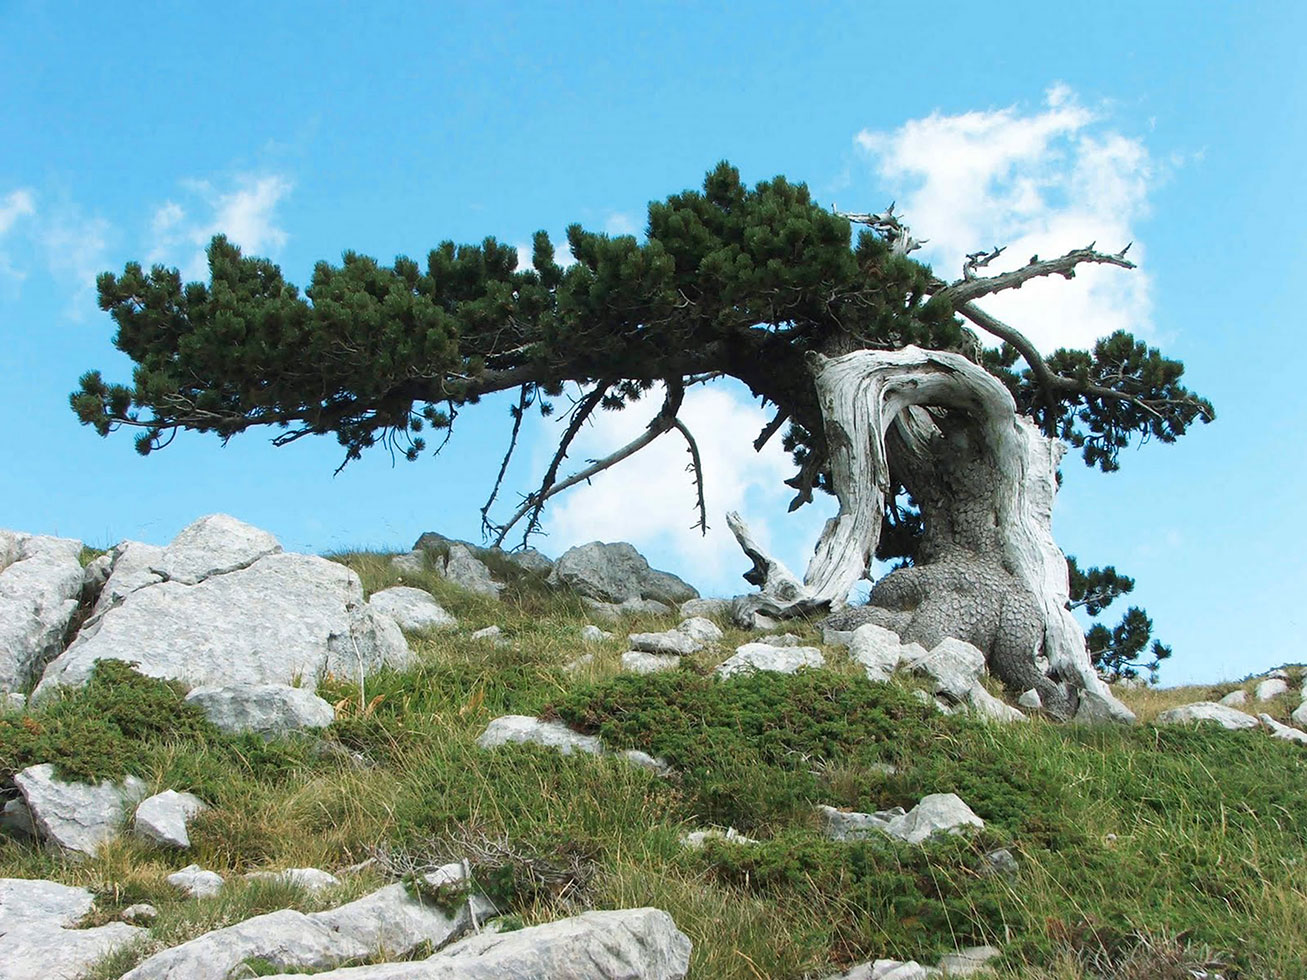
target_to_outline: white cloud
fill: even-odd
[[[292,182],[281,176],[244,174],[236,177],[231,188],[222,191],[206,180],[188,180],[180,183],[196,200],[189,208],[171,200],[159,206],[151,217],[148,261],[155,263],[175,262],[181,265],[183,277],[188,280],[204,279],[207,275],[206,247],[214,235],[224,234],[249,254],[270,255],[285,245],[289,235],[278,223],[276,209],[293,188]]]
[[[553,239],[555,263],[564,268],[573,265],[575,261],[565,236],[558,239]],[[520,271],[533,268],[533,246],[529,244],[517,243],[515,247],[518,261],[517,268]]]
[[[606,219],[604,225],[604,232],[611,236],[628,235],[639,235],[639,229],[634,218],[629,214],[622,212],[611,212]]]
[[[1096,241],[1103,250],[1116,251],[1137,238],[1135,226],[1148,212],[1147,194],[1163,176],[1142,142],[1108,129],[1101,114],[1081,105],[1069,87],[1059,83],[1048,90],[1043,107],[1032,112],[1013,107],[948,115],[936,112],[891,131],[860,131],[855,142],[871,156],[878,175],[916,235],[929,241],[919,256],[932,263],[942,279],[959,276],[965,253],[1004,244],[1008,251],[986,271],[993,273],[1017,267],[1034,255],[1051,257]],[[1146,272],[1082,265],[1074,280],[1037,281],[983,300],[985,308],[1024,332],[1042,351],[1061,346],[1085,346],[1117,328],[1152,336],[1150,282]],[[1137,242],[1129,256],[1139,262],[1144,250]]]
[[[32,190],[21,188],[11,192],[0,200],[0,236],[7,234],[20,217],[35,215],[35,198]]]
[[[37,236],[46,253],[48,267],[53,278],[65,284],[72,292],[65,312],[71,319],[80,320],[95,309],[95,279],[109,267],[108,248],[112,227],[108,221],[99,217],[85,217],[77,207],[68,206],[41,223]]]
[[[762,544],[802,575],[821,526],[834,504],[811,505],[786,518],[785,509],[794,492],[782,483],[795,469],[777,436],[758,454],[751,444],[770,417],[760,407],[746,400],[737,385],[696,386],[687,392],[680,416],[696,437],[704,469],[704,488],[710,529],[706,537],[693,527],[697,520],[696,495],[685,439],[673,430],[638,453],[551,501],[544,511],[545,547],[554,553],[591,540],[629,541],[653,559],[660,555],[670,569],[705,590],[718,594],[736,594],[750,588],[739,577],[749,566],[725,523],[725,512],[739,509]],[[618,412],[598,412],[573,445],[563,476],[582,468],[587,460],[603,457],[640,434],[661,402],[661,393],[653,393],[641,402]],[[543,470],[561,428],[542,439],[537,470]]]

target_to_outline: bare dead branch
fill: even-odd
[[[776,415],[763,429],[759,435],[754,441],[753,445],[756,451],[760,452],[779,429],[790,417],[790,412],[782,408]]]
[[[501,487],[510,461],[517,443],[523,418],[529,402],[530,385],[521,385],[518,402],[513,412],[513,422],[509,443],[490,494],[487,500],[481,509],[481,519],[483,535],[489,536],[495,529],[488,517],[488,513],[494,502]]]
[[[891,204],[883,213],[869,213],[841,212],[835,205],[831,206],[834,213],[852,222],[868,225],[888,242],[895,254],[906,255],[922,247],[929,240],[918,240],[912,237],[908,228],[894,212],[895,203]]]
[[[1119,253],[1112,254],[1095,251],[1093,242],[1089,247],[1072,250],[1054,259],[1042,260],[1035,256],[1025,265],[1016,270],[989,277],[974,277],[974,267],[970,276],[967,271],[975,254],[968,256],[963,278],[936,291],[935,295],[950,299],[956,308],[978,298],[1008,289],[1020,288],[1028,280],[1053,275],[1061,275],[1068,279],[1074,278],[1076,266],[1083,264],[1106,264],[1128,269],[1136,268],[1134,263],[1124,258],[1129,245]],[[975,264],[982,267],[996,255],[991,252],[989,258]]]
[[[672,426],[681,432],[687,443],[689,453],[691,457],[691,466],[686,468],[694,473],[697,495],[697,507],[699,514],[699,520],[693,527],[700,530],[705,537],[708,530],[704,489],[704,480],[700,455],[697,443],[687,426],[678,418],[673,417]]]

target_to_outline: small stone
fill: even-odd
[[[989,875],[1000,874],[1011,876],[1016,874],[1019,870],[1019,864],[1009,849],[1001,848],[986,853],[982,858],[978,870],[983,874]]]
[[[1275,738],[1307,745],[1307,733],[1281,723],[1266,714],[1260,714],[1259,717],[1264,726],[1268,729]]]
[[[659,775],[663,775],[671,771],[670,765],[663,759],[654,757],[640,750],[630,749],[621,753],[622,757],[630,763]]]
[[[1031,710],[1037,710],[1042,708],[1042,700],[1037,690],[1033,688],[1024,692],[1018,697],[1017,702],[1019,706]]]
[[[1258,727],[1259,721],[1252,716],[1229,707],[1212,702],[1197,702],[1171,709],[1158,715],[1155,724],[1188,724],[1202,722],[1214,722],[1229,730],[1250,729]]]
[[[190,847],[187,824],[192,817],[208,808],[196,795],[167,790],[141,801],[136,810],[132,829],[136,834],[161,845],[185,849]]]
[[[1248,699],[1247,692],[1241,689],[1237,689],[1228,693],[1217,702],[1222,705],[1233,707],[1244,705]]]
[[[503,632],[502,628],[497,625],[492,625],[474,632],[469,636],[473,640],[497,640],[502,636]]]
[[[1077,723],[1097,726],[1134,724],[1136,717],[1123,703],[1113,697],[1088,689],[1079,692],[1079,703],[1073,720]]]
[[[412,552],[396,555],[391,558],[391,566],[402,575],[416,576],[426,571],[426,565],[423,552],[419,551]]]
[[[903,646],[898,635],[892,631],[868,622],[854,629],[847,645],[852,659],[863,667],[869,680],[879,682],[888,681],[903,656]]]
[[[374,593],[367,603],[382,614],[388,616],[402,629],[412,631],[435,629],[451,629],[457,627],[457,620],[449,613],[425,590],[406,586],[396,586]]]
[[[442,575],[450,582],[472,592],[497,599],[504,586],[493,580],[488,567],[474,555],[465,545],[456,543],[449,546],[447,559],[440,570]]]
[[[708,644],[720,641],[724,636],[723,631],[712,621],[702,616],[693,616],[684,620],[676,627],[676,631],[685,635],[700,644]],[[793,645],[791,644],[775,644],[779,645]],[[794,637],[796,642],[798,637]]]
[[[714,829],[695,831],[682,836],[678,841],[682,846],[691,849],[702,849],[707,840],[720,840],[743,845],[757,845],[759,841],[737,832],[733,827],[728,827],[725,831]]]
[[[1277,677],[1273,677],[1262,681],[1255,686],[1254,693],[1255,700],[1266,701],[1274,698],[1289,691],[1287,680]]]
[[[222,731],[233,733],[253,732],[268,738],[306,729],[328,727],[335,719],[335,711],[332,705],[309,690],[281,684],[239,684],[222,687],[206,686],[194,688],[185,698],[186,702],[198,705],[212,723]]]
[[[629,634],[628,640],[633,651],[664,655],[686,655],[697,651],[703,645],[691,637],[675,630],[662,632]]]
[[[30,811],[22,798],[15,798],[6,802],[0,812],[0,829],[14,836],[23,837],[36,837],[36,829]]]
[[[978,680],[968,692],[968,701],[978,716],[986,720],[1001,723],[1010,723],[1028,720],[1022,712],[1006,703],[989,692]]]
[[[833,840],[840,841],[860,840],[878,834],[886,834],[891,821],[904,815],[905,811],[900,807],[874,813],[841,810],[827,805],[818,805],[817,809],[824,821],[824,835]]]
[[[7,692],[0,695],[0,714],[7,713],[21,713],[26,709],[27,701],[25,695],[15,692]]]
[[[194,898],[209,898],[219,893],[225,883],[222,876],[213,871],[205,870],[195,863],[167,876],[166,882]]]
[[[640,674],[646,674],[675,669],[680,664],[681,656],[660,654],[634,650],[621,654],[621,664],[624,671]]]
[[[157,917],[158,912],[154,905],[147,903],[136,903],[122,910],[120,914],[120,919],[125,922],[138,924],[151,922]]]
[[[978,816],[954,793],[927,795],[909,812],[892,820],[886,830],[889,835],[913,844],[919,844],[939,833],[957,834],[971,828],[983,829],[985,825],[983,820]]]
[[[592,624],[588,624],[581,629],[580,634],[583,641],[590,643],[600,643],[612,637],[612,633],[603,630],[597,626]]]
[[[622,617],[643,616],[659,616],[668,614],[672,611],[671,607],[659,601],[650,599],[632,599],[616,603],[607,602],[583,596],[582,601],[589,611],[604,622],[615,623]]]
[[[963,949],[941,957],[937,967],[945,977],[968,977],[984,969],[989,962],[1001,955],[1001,951],[991,946],[977,946]]]
[[[736,654],[718,666],[715,674],[726,679],[742,673],[773,672],[792,674],[803,668],[819,668],[825,666],[825,660],[820,650],[814,647],[797,647],[783,648],[757,642],[744,644],[737,648]]]
[[[584,735],[573,731],[560,722],[544,721],[534,717],[519,715],[507,715],[492,720],[485,731],[478,739],[478,745],[485,750],[509,744],[535,744],[554,749],[565,755],[577,752],[598,755],[603,753],[602,743],[597,737]]]
[[[985,670],[985,656],[979,649],[969,643],[950,637],[941,641],[925,656],[904,657],[905,666],[916,673],[927,675],[934,681],[935,693],[946,694],[955,701],[962,701]]]
[[[758,641],[774,647],[795,647],[802,644],[801,638],[795,634],[791,633],[786,633],[782,634],[773,634],[760,637]]]
[[[301,889],[311,894],[340,885],[340,880],[330,873],[314,868],[292,868],[280,870],[251,872],[245,875],[246,880],[277,882]]]

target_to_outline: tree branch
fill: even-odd
[[[989,253],[971,253],[965,266],[963,278],[936,291],[934,296],[950,299],[956,308],[965,303],[1003,290],[1018,288],[1031,279],[1059,274],[1068,279],[1074,278],[1076,266],[1084,263],[1107,264],[1129,269],[1136,268],[1135,264],[1124,257],[1131,245],[1126,246],[1120,253],[1112,254],[1095,251],[1092,243],[1087,247],[1070,251],[1054,259],[1042,260],[1035,256],[1024,266],[1016,270],[989,277],[974,277],[975,268],[988,264],[1002,249]]]
[[[512,455],[517,443],[524,414],[529,402],[529,385],[521,385],[518,403],[513,412],[514,419],[508,446],[489,497],[481,509],[482,526],[483,534],[488,536],[495,528],[488,518],[488,513],[494,502],[501,487]]]
[[[767,423],[753,444],[755,451],[760,452],[773,436],[790,417],[790,412],[782,408],[771,421]]]
[[[696,441],[687,426],[677,418],[673,418],[672,426],[682,433],[687,443],[692,462],[689,468],[694,473],[697,493],[697,506],[700,518],[697,524],[692,527],[699,529],[705,537],[708,529],[704,488],[704,482],[700,454]]]

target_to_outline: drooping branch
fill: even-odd
[[[520,390],[518,404],[512,409],[513,421],[509,443],[492,489],[486,502],[480,510],[483,533],[488,534],[495,530],[488,517],[488,513],[493,504],[502,485],[510,461],[517,444],[522,422],[529,400],[529,386],[523,385]]]
[[[704,480],[699,449],[696,441],[689,429],[680,419],[674,417],[671,425],[680,432],[687,442],[687,450],[691,457],[691,465],[686,468],[693,473],[696,489],[699,520],[693,527],[700,530],[702,534],[706,536],[708,529],[704,487]]]

